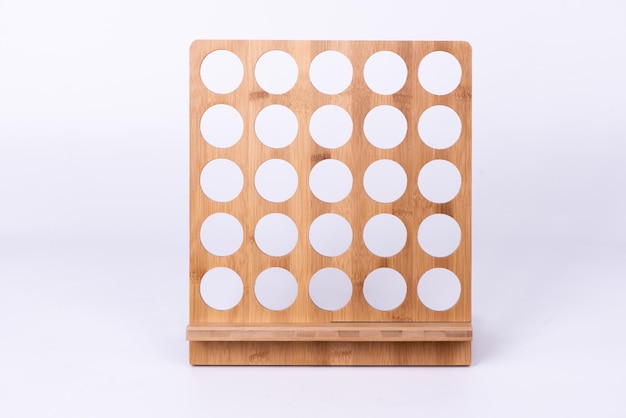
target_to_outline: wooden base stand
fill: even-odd
[[[312,325],[246,325],[218,324],[190,325],[187,329],[187,338],[190,342],[190,363],[194,365],[358,365],[470,365],[472,332],[470,323],[404,324],[335,323]]]

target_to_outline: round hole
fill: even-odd
[[[347,165],[338,160],[328,159],[319,162],[311,169],[311,173],[309,177],[309,186],[313,195],[323,202],[330,203],[336,203],[344,199],[349,194],[352,189],[352,173]]]
[[[352,134],[353,126],[351,117],[349,113],[341,107],[334,105],[326,105],[317,109],[311,117],[309,128],[311,136],[316,143],[323,147],[331,149],[339,148],[348,142]]]
[[[210,253],[217,256],[227,256],[236,252],[240,247],[243,242],[243,229],[239,221],[232,215],[225,213],[216,213],[211,215],[203,222],[200,232],[200,239],[205,249]]]
[[[309,179],[309,184],[311,191],[319,200],[329,203],[335,203],[341,201],[349,194],[352,188],[353,178],[350,170],[346,164],[338,160],[331,159],[327,159],[319,162],[312,168]]]
[[[461,229],[457,222],[450,216],[443,214],[433,214],[424,219],[420,225],[418,231],[418,240],[419,244],[424,251],[430,255],[436,257],[445,257],[453,253],[459,246],[461,239]]]
[[[436,51],[430,53],[424,57],[420,63],[418,70],[418,78],[420,83],[425,90],[432,94],[439,95],[445,95],[455,90],[461,81],[462,69],[460,64],[454,55],[443,51]]]
[[[369,111],[364,120],[364,133],[367,140],[373,145],[382,149],[390,149],[395,147],[401,143],[406,136],[408,128],[407,120],[402,112],[398,109],[389,105],[380,105]]]
[[[459,299],[461,292],[461,285],[459,279],[452,271],[442,268],[435,268],[426,272],[420,279],[418,283],[418,296],[421,302],[428,308],[435,311],[444,311],[453,307]]]
[[[226,159],[215,159],[206,164],[201,173],[200,180],[201,187],[206,196],[211,199],[218,202],[227,202],[236,198],[240,193],[243,188],[244,180],[243,173],[237,164],[230,160]]]
[[[378,310],[383,311],[389,311],[394,309],[401,305],[406,296],[407,286],[405,279],[400,273],[393,269],[389,268],[380,268],[371,272],[366,278],[363,285],[363,294],[369,305]]]
[[[309,239],[312,247],[320,254],[329,257],[336,257],[347,251],[351,244],[352,240],[352,230],[348,221],[340,215],[330,213],[324,214],[316,218],[311,224],[309,234]]]
[[[298,176],[296,170],[289,162],[279,159],[271,159],[261,164],[257,170],[255,176],[255,186],[259,194],[265,199],[271,202],[283,202],[291,198],[296,191],[298,184]]]
[[[271,213],[260,219],[256,226],[254,234],[254,238],[257,245],[261,251],[270,256],[278,257],[286,255],[295,248],[298,238],[298,231],[296,226],[292,219],[283,214],[277,213]]]
[[[454,164],[446,160],[432,160],[423,166],[418,176],[418,187],[423,196],[427,199],[435,203],[445,203],[451,201],[460,191],[462,181],[460,172]]]
[[[205,304],[214,309],[219,310],[226,310],[231,309],[239,303],[243,295],[244,287],[240,277],[234,270],[224,267],[217,267],[208,271],[203,277],[200,284],[200,294]]]
[[[200,69],[200,73],[202,81],[207,88],[213,92],[220,94],[225,94],[230,93],[236,89],[242,83],[244,72],[243,64],[237,55],[230,51],[224,50],[217,50],[210,53],[203,59]]]
[[[334,311],[341,309],[350,301],[352,293],[352,284],[350,279],[342,270],[335,268],[325,268],[318,271],[312,276],[309,286],[309,295],[314,304],[323,310]]]
[[[363,239],[366,246],[372,253],[380,257],[390,257],[395,255],[403,249],[406,243],[407,237],[407,231],[403,222],[396,216],[389,214],[379,214],[374,216],[366,223],[363,233]]]
[[[222,104],[218,104],[210,107],[206,110],[201,119],[200,126],[201,133],[206,142],[214,147],[223,148],[227,148],[232,146],[238,142],[242,135],[244,126],[243,119],[239,112],[232,106]]]
[[[460,137],[462,125],[460,118],[456,112],[449,107],[441,105],[437,105],[429,108],[422,113],[418,122],[418,133],[423,142],[430,147],[436,149],[445,149],[455,144]]]
[[[370,197],[374,200],[381,203],[389,203],[398,199],[404,194],[407,184],[407,176],[405,171],[401,165],[394,161],[385,159],[376,161],[367,168],[364,174],[363,182],[365,190]]]
[[[372,55],[366,62],[364,68],[364,79],[369,88],[376,93],[383,95],[389,95],[397,92],[405,85],[407,77],[408,71],[406,64],[402,58],[396,53],[389,51],[381,51]]]
[[[272,267],[261,272],[256,280],[254,289],[256,298],[261,305],[269,310],[278,311],[286,309],[293,304],[297,297],[298,289],[298,285],[296,279],[288,270],[277,267]]]
[[[267,52],[260,57],[255,66],[255,77],[260,87],[267,92],[271,94],[283,94],[290,90],[296,83],[298,76],[298,67],[294,58],[286,52],[278,50],[273,50]]]
[[[276,105],[270,105],[262,109],[258,114],[255,121],[255,131],[257,136],[262,143],[268,147],[277,149],[286,147],[293,142],[296,137],[298,130],[298,121],[296,115],[286,106],[274,104]]]
[[[326,94],[338,94],[345,90],[350,84],[352,80],[353,72],[352,66],[350,60],[343,54],[337,51],[329,50],[318,54],[312,61],[310,66],[309,75],[313,86],[319,91]]]

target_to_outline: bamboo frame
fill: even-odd
[[[281,41],[203,40],[192,43],[190,51],[190,322],[187,330],[192,364],[469,365],[471,358],[471,48],[465,41]],[[318,201],[309,190],[308,174],[315,163],[326,158],[341,159],[350,169],[354,179],[352,191],[345,200],[332,204]],[[299,129],[294,143],[282,149],[270,149],[259,142],[254,133],[255,114],[269,104],[281,104],[290,108],[298,117]],[[369,252],[359,235],[368,219],[378,213],[391,213],[402,220],[408,230],[408,239],[402,251],[393,257],[378,257]],[[409,180],[406,192],[393,203],[378,203],[368,197],[360,180],[369,164],[380,159],[391,159],[402,165]],[[391,149],[378,149],[364,139],[363,121],[368,111],[381,104],[391,105],[402,111],[408,122],[408,132],[404,142]],[[298,186],[294,196],[284,203],[271,203],[259,197],[254,186],[255,169],[271,157],[290,161],[298,173]],[[337,257],[323,257],[310,247],[307,228],[315,218],[324,213],[338,213],[350,222],[353,232],[353,243],[346,252]],[[345,145],[336,149],[325,149],[312,140],[307,128],[310,117],[317,108],[328,104],[339,105],[349,112],[353,120],[353,135]],[[308,281],[314,272],[325,267],[338,267],[350,277],[353,288],[352,298],[344,308],[330,312],[317,308],[307,295]],[[254,66],[259,57],[269,50],[285,50],[296,60],[299,70],[297,82],[291,90],[280,96],[264,92],[254,79]],[[401,90],[391,95],[379,95],[369,89],[363,78],[363,68],[368,57],[380,50],[394,51],[403,58],[408,68],[407,81]],[[316,55],[325,50],[339,51],[349,58],[353,67],[353,81],[344,92],[334,95],[320,94],[309,81],[309,65]],[[455,110],[462,121],[461,136],[455,144],[443,150],[429,148],[418,138],[417,121],[422,112],[433,105],[446,105]],[[275,212],[287,214],[298,227],[299,239],[293,251],[282,257],[269,257],[258,249],[253,238],[255,225],[262,216]],[[421,167],[433,159],[445,159],[455,164],[462,176],[461,190],[451,202],[438,204],[425,200],[417,187],[417,176]],[[230,202],[215,202],[205,196],[200,187],[200,172],[207,162],[216,158],[227,158],[237,163],[244,173],[244,187],[240,195]],[[463,70],[460,84],[453,92],[440,96],[428,93],[419,84],[417,70],[422,58],[432,51],[445,51],[455,55]],[[271,311],[260,305],[254,296],[254,282],[259,273],[271,266],[289,269],[299,282],[296,301],[284,311]],[[205,56],[216,50],[228,50],[237,54],[245,67],[242,84],[230,94],[214,94],[203,85],[200,75],[200,66]],[[203,248],[200,239],[201,224],[211,213],[228,212],[240,220],[244,231],[243,246],[231,256],[214,256]],[[215,104],[228,104],[237,109],[244,119],[243,137],[230,148],[215,148],[203,140],[199,123],[205,110]],[[390,267],[401,273],[406,280],[408,291],[403,304],[390,311],[380,311],[371,307],[363,297],[363,282],[368,273],[379,267]],[[446,257],[433,257],[424,252],[417,242],[417,230],[422,220],[434,213],[450,214],[461,227],[461,243],[455,252]],[[242,277],[244,289],[242,300],[232,309],[219,311],[206,306],[200,295],[200,283],[206,271],[217,266],[232,268]],[[445,311],[433,311],[422,304],[417,295],[417,284],[423,273],[436,266],[454,271],[461,283],[461,295],[455,306]]]

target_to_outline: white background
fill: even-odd
[[[490,1],[182,1],[0,1],[0,415],[9,417],[214,416],[469,416],[473,417],[584,416],[621,417],[626,416],[624,334],[626,283],[626,133],[625,76],[626,7],[621,0],[496,2]],[[184,329],[187,322],[188,94],[188,45],[198,38],[323,39],[461,39],[473,45],[474,197],[474,362],[467,368],[189,367]]]

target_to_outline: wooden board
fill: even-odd
[[[225,325],[221,324],[215,324],[191,325],[187,327],[187,336],[194,341],[354,341],[358,342],[369,341],[396,341],[400,342],[441,341],[471,341],[472,333],[471,326],[467,323],[331,323],[329,324],[256,324],[252,325],[242,324]]]
[[[467,43],[452,41],[286,41],[203,40],[192,43],[190,54],[190,322],[186,336],[191,343],[190,363],[198,364],[469,364],[471,331],[471,49]],[[376,338],[347,342],[330,337],[305,340],[277,338],[273,343],[269,332],[255,344],[254,337],[237,340],[209,336],[232,335],[233,327],[243,326],[296,331],[312,324],[322,332],[325,325],[331,331],[340,323],[346,332],[363,326],[380,328]],[[329,50],[342,52],[352,63],[353,75],[349,88],[338,94],[330,95],[319,92],[308,79],[311,61],[320,53]],[[340,160],[348,166],[354,179],[349,196],[337,203],[322,202],[313,195],[309,187],[309,174],[316,163],[326,159]],[[459,85],[449,94],[439,95],[428,93],[420,84],[417,74],[421,60],[432,51],[446,51],[455,56],[463,69]],[[349,112],[353,122],[352,134],[346,145],[333,149],[324,148],[312,140],[308,127],[312,115],[320,106],[335,104]],[[407,121],[407,137],[398,145],[390,149],[377,148],[365,139],[363,124],[367,113],[378,105],[389,105],[401,110]],[[298,239],[294,249],[284,257],[267,256],[255,243],[254,234],[258,220],[269,213],[281,213],[290,217],[298,228]],[[370,89],[363,75],[367,59],[378,51],[391,51],[403,58],[408,71],[405,85],[396,94],[378,95]],[[375,202],[366,192],[362,179],[369,165],[380,159],[394,160],[405,170],[408,180],[406,191],[400,198],[390,203]],[[299,122],[295,141],[283,148],[269,148],[261,143],[255,133],[255,119],[261,110],[272,104],[281,104],[292,110]],[[254,185],[255,172],[268,159],[287,160],[298,172],[297,190],[289,200],[279,203],[268,202],[259,195]],[[365,245],[362,232],[368,220],[380,213],[393,214],[403,222],[407,231],[406,245],[398,254],[388,257],[375,256]],[[264,53],[274,50],[286,51],[298,64],[298,78],[293,88],[282,94],[269,94],[260,87],[255,78],[255,64]],[[226,203],[209,199],[203,192],[200,183],[201,172],[208,162],[219,158],[234,161],[243,171],[244,185],[240,195]],[[243,244],[234,254],[224,256],[212,255],[201,245],[200,230],[205,219],[213,213],[227,213],[237,217],[243,228]],[[309,241],[309,226],[319,216],[327,213],[339,214],[349,222],[353,232],[352,242],[347,251],[336,257],[323,256],[313,249]],[[433,149],[420,140],[418,121],[424,111],[435,105],[447,105],[459,115],[462,127],[459,139],[447,149]],[[309,280],[315,272],[327,267],[340,268],[350,279],[353,290],[349,302],[339,310],[329,311],[318,308],[308,295]],[[238,89],[226,94],[213,93],[203,84],[200,71],[203,59],[210,53],[219,50],[233,51],[243,63],[243,79]],[[447,203],[435,203],[423,197],[416,181],[421,168],[430,161],[442,159],[454,163],[461,175],[460,191]],[[244,119],[243,134],[236,144],[226,148],[213,147],[203,138],[200,127],[203,114],[210,106],[224,104],[234,107]],[[256,276],[270,267],[281,267],[291,272],[298,282],[297,298],[287,309],[269,310],[259,303],[254,292]],[[452,254],[442,257],[431,256],[422,249],[417,240],[418,229],[425,218],[433,214],[446,214],[455,219],[461,230],[460,244]],[[237,272],[243,282],[243,296],[232,309],[217,310],[208,306],[201,297],[200,287],[204,273],[215,267],[227,267]],[[370,272],[382,267],[397,270],[406,282],[407,290],[405,300],[395,309],[384,311],[373,308],[363,295],[363,283]],[[417,290],[421,276],[432,268],[447,268],[459,278],[460,298],[452,308],[441,311],[430,309],[421,302]],[[379,338],[390,324],[409,327],[415,324],[434,329],[441,323],[459,324],[465,333],[463,342],[456,337],[427,339],[408,332],[406,339],[389,341]],[[338,343],[352,354],[342,362],[329,354],[337,352]]]
[[[471,342],[349,342],[216,342],[190,341],[190,363],[196,365],[316,365],[339,366],[364,366],[368,365],[387,366],[434,366],[438,365],[459,366],[470,365]]]

